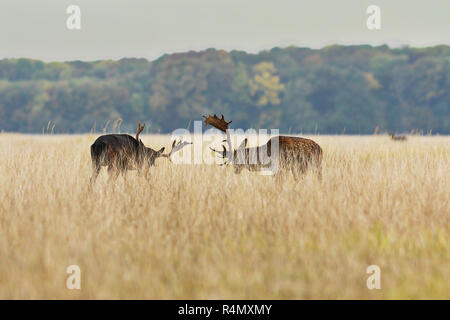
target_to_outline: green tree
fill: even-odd
[[[281,101],[279,95],[285,88],[284,84],[280,83],[279,76],[275,75],[277,71],[273,63],[269,62],[261,62],[253,67],[254,75],[253,79],[249,80],[250,95],[256,99],[256,106],[265,106],[269,104],[272,105],[279,105]]]

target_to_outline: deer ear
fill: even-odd
[[[242,149],[246,147],[248,140],[246,137],[243,142],[239,145],[238,149]]]

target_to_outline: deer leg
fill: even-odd
[[[101,169],[101,167],[97,160],[93,160],[92,163],[92,170],[93,168],[92,174],[90,180],[90,184],[92,185],[96,180],[98,176]]]
[[[100,171],[101,167],[98,167],[94,169],[92,175],[90,179],[90,183],[91,185],[95,183]]]
[[[120,171],[125,183],[127,183],[127,171],[128,173],[127,163],[123,163],[123,165],[120,169]]]
[[[122,175],[123,179],[124,179],[124,183],[127,184],[127,170],[123,170],[121,171]]]
[[[141,168],[138,168],[138,173],[137,173],[140,178],[144,178],[147,181],[151,180],[150,179],[150,170]]]
[[[108,167],[109,180],[110,179],[116,180],[119,174],[119,170],[117,166],[112,164],[111,163]]]
[[[286,166],[283,165],[278,168],[278,170],[273,176],[276,182],[276,183],[280,183],[285,179],[287,171],[286,168],[287,170]]]
[[[273,177],[275,181],[275,182],[279,184],[282,180],[282,175],[280,171],[281,170],[277,171],[278,172],[274,174]]]
[[[315,162],[317,170],[318,177],[319,181],[322,181],[322,155],[320,152],[316,157]]]
[[[300,180],[302,176],[306,173],[308,166],[308,162],[306,161],[302,157],[298,157],[295,162],[295,163],[292,164],[291,169],[293,175],[295,180]]]
[[[119,163],[119,170],[123,178],[126,180],[126,176],[128,168],[128,161],[127,163],[126,159],[121,159],[121,161]]]
[[[291,171],[295,180],[299,180],[300,175],[299,171],[299,167],[298,165],[294,165],[292,166],[291,167]]]
[[[318,164],[317,166],[316,164],[315,171],[320,182],[321,180],[322,182],[322,168],[321,164]]]

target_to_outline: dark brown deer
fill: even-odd
[[[142,132],[145,126],[138,122],[138,126],[135,138],[127,134],[110,134],[101,136],[91,145],[91,154],[93,173],[91,179],[91,183],[95,181],[100,171],[102,166],[108,166],[108,172],[113,173],[116,177],[120,172],[124,174],[128,170],[141,170],[145,164],[149,167],[154,165],[155,161],[158,157],[165,157],[170,158],[171,155],[185,146],[190,143],[181,143],[181,141],[176,145],[172,144],[172,151],[168,154],[163,154],[165,149],[164,147],[157,151],[147,147],[143,143],[139,138],[140,133]]]
[[[223,158],[228,158],[224,164],[232,163],[234,168],[235,173],[240,173],[244,168],[250,171],[259,171],[264,168],[273,168],[274,163],[271,161],[276,161],[277,168],[284,170],[290,169],[296,179],[309,168],[313,167],[321,178],[321,165],[323,153],[321,147],[312,140],[303,138],[286,136],[279,136],[271,138],[267,143],[261,146],[250,148],[247,147],[247,139],[245,139],[237,149],[233,150],[230,135],[228,130],[228,126],[231,122],[225,122],[223,115],[220,119],[215,115],[213,116],[204,116],[205,120],[205,127],[209,124],[222,131],[227,133],[227,139],[223,141],[228,143],[228,150],[224,145],[222,151],[211,149]]]

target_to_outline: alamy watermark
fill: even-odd
[[[367,28],[370,30],[380,30],[381,28],[381,10],[379,6],[375,5],[371,5],[367,7],[366,12],[366,13],[370,15],[367,19],[366,24]]]
[[[66,25],[67,29],[72,30],[81,30],[81,10],[80,6],[71,4],[67,8],[65,13],[69,15],[66,20]],[[366,14],[370,14],[366,21],[366,25],[369,30],[381,30],[381,8],[377,5],[369,5],[366,10]]]
[[[81,8],[77,5],[69,5],[66,10],[66,14],[70,15],[67,17],[66,24],[67,29],[72,30],[80,30],[81,28]]]
[[[367,267],[366,272],[367,274],[371,274],[368,278],[366,282],[367,288],[370,290],[377,289],[381,289],[381,270],[379,266],[377,265],[371,265]]]
[[[66,288],[70,290],[80,290],[81,288],[81,270],[79,266],[77,265],[69,265],[66,269],[66,273],[70,275],[66,278]]]

